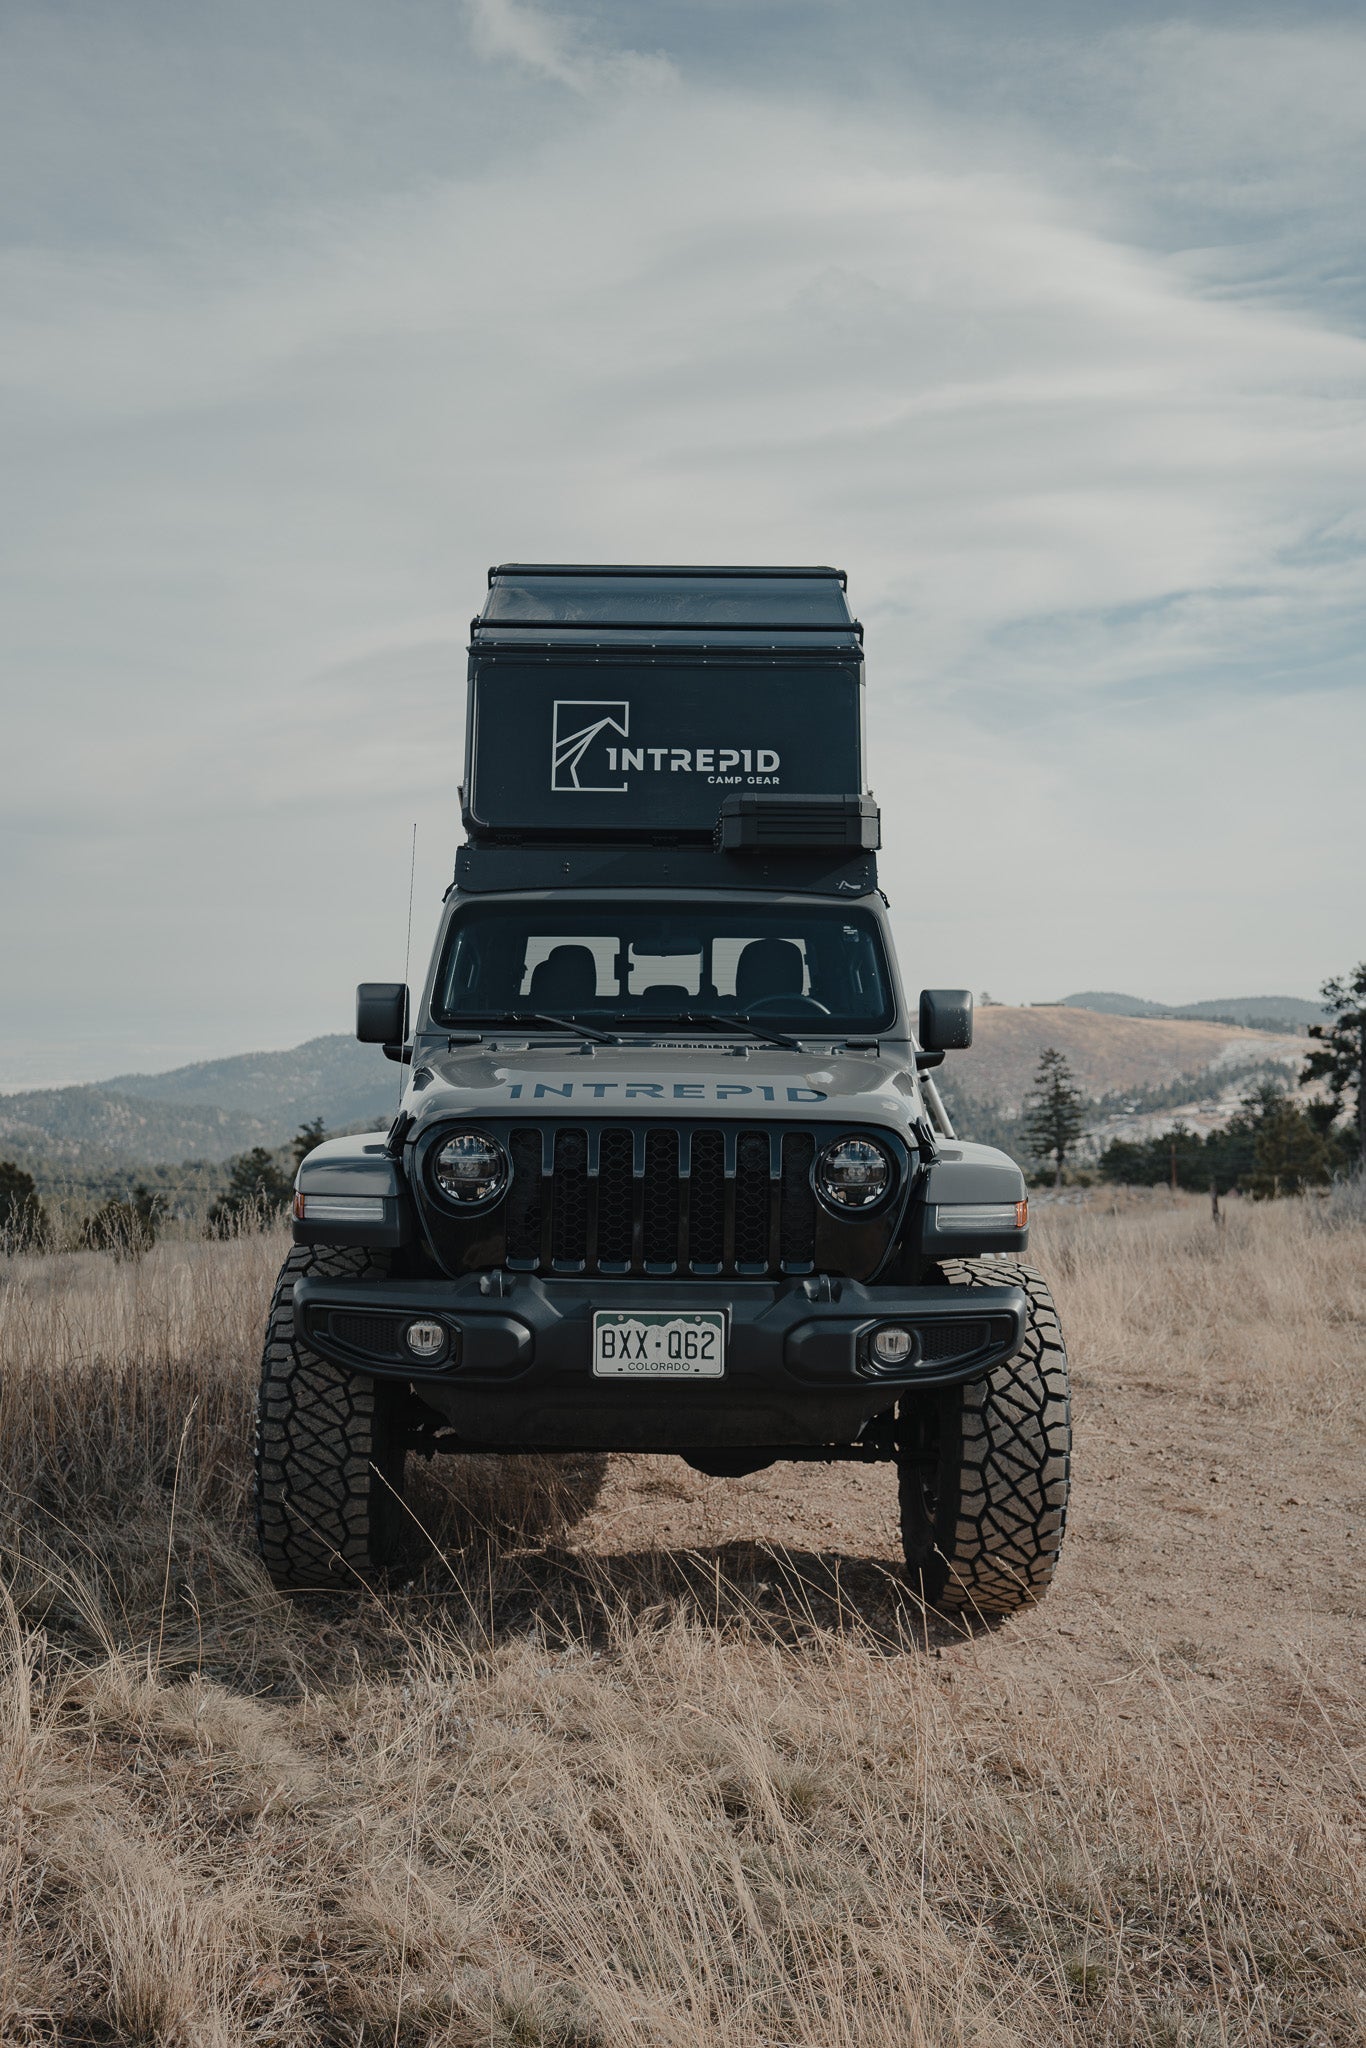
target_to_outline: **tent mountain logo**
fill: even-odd
[[[625,740],[629,735],[629,703],[624,700],[555,700],[553,704],[551,778],[552,791],[588,793],[626,793],[627,782],[597,783],[583,777],[607,770],[600,751],[593,755],[594,742],[603,742],[609,734]]]

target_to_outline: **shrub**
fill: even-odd
[[[270,1227],[290,1205],[293,1187],[273,1154],[261,1146],[228,1161],[229,1179],[224,1192],[209,1210],[207,1221],[209,1235],[232,1236]]]
[[[0,1161],[0,1249],[7,1251],[43,1249],[49,1236],[48,1220],[32,1176],[12,1161]]]
[[[117,1259],[141,1257],[155,1243],[157,1232],[159,1203],[144,1185],[138,1184],[129,1195],[110,1198],[85,1221],[81,1229],[81,1241],[87,1248],[110,1253]]]

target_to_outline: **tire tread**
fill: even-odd
[[[901,1480],[902,1520],[909,1564],[920,1572],[925,1592],[940,1608],[1000,1617],[1034,1604],[1044,1596],[1056,1570],[1065,1530],[1070,1471],[1070,1402],[1067,1357],[1059,1321],[1048,1285],[1037,1269],[1015,1262],[964,1259],[944,1263],[945,1281],[963,1287],[1018,1285],[1030,1302],[1025,1341],[1013,1358],[959,1390],[955,1498],[942,1503],[934,1561],[914,1558],[908,1489],[918,1481],[904,1467]]]
[[[279,1275],[268,1319],[256,1416],[255,1449],[255,1520],[259,1552],[273,1581],[283,1589],[331,1587],[368,1578],[392,1561],[403,1464],[395,1432],[396,1388],[338,1370],[302,1342],[294,1327],[293,1287],[305,1275],[381,1277],[390,1270],[386,1256],[362,1248],[297,1246],[287,1257]]]

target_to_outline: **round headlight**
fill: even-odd
[[[817,1158],[814,1170],[814,1183],[819,1196],[829,1207],[838,1211],[867,1211],[879,1204],[892,1186],[893,1168],[891,1158],[881,1145],[864,1137],[844,1137],[827,1146]]]
[[[510,1164],[503,1148],[493,1137],[477,1132],[462,1132],[448,1140],[436,1154],[432,1170],[437,1187],[448,1200],[462,1209],[486,1207],[499,1199],[506,1191],[510,1177]]]

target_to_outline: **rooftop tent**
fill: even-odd
[[[513,564],[491,569],[488,601],[472,627],[464,819],[472,843],[712,841],[726,800],[737,796],[859,798],[863,793],[861,630],[849,612],[842,573],[830,568],[645,568]]]

